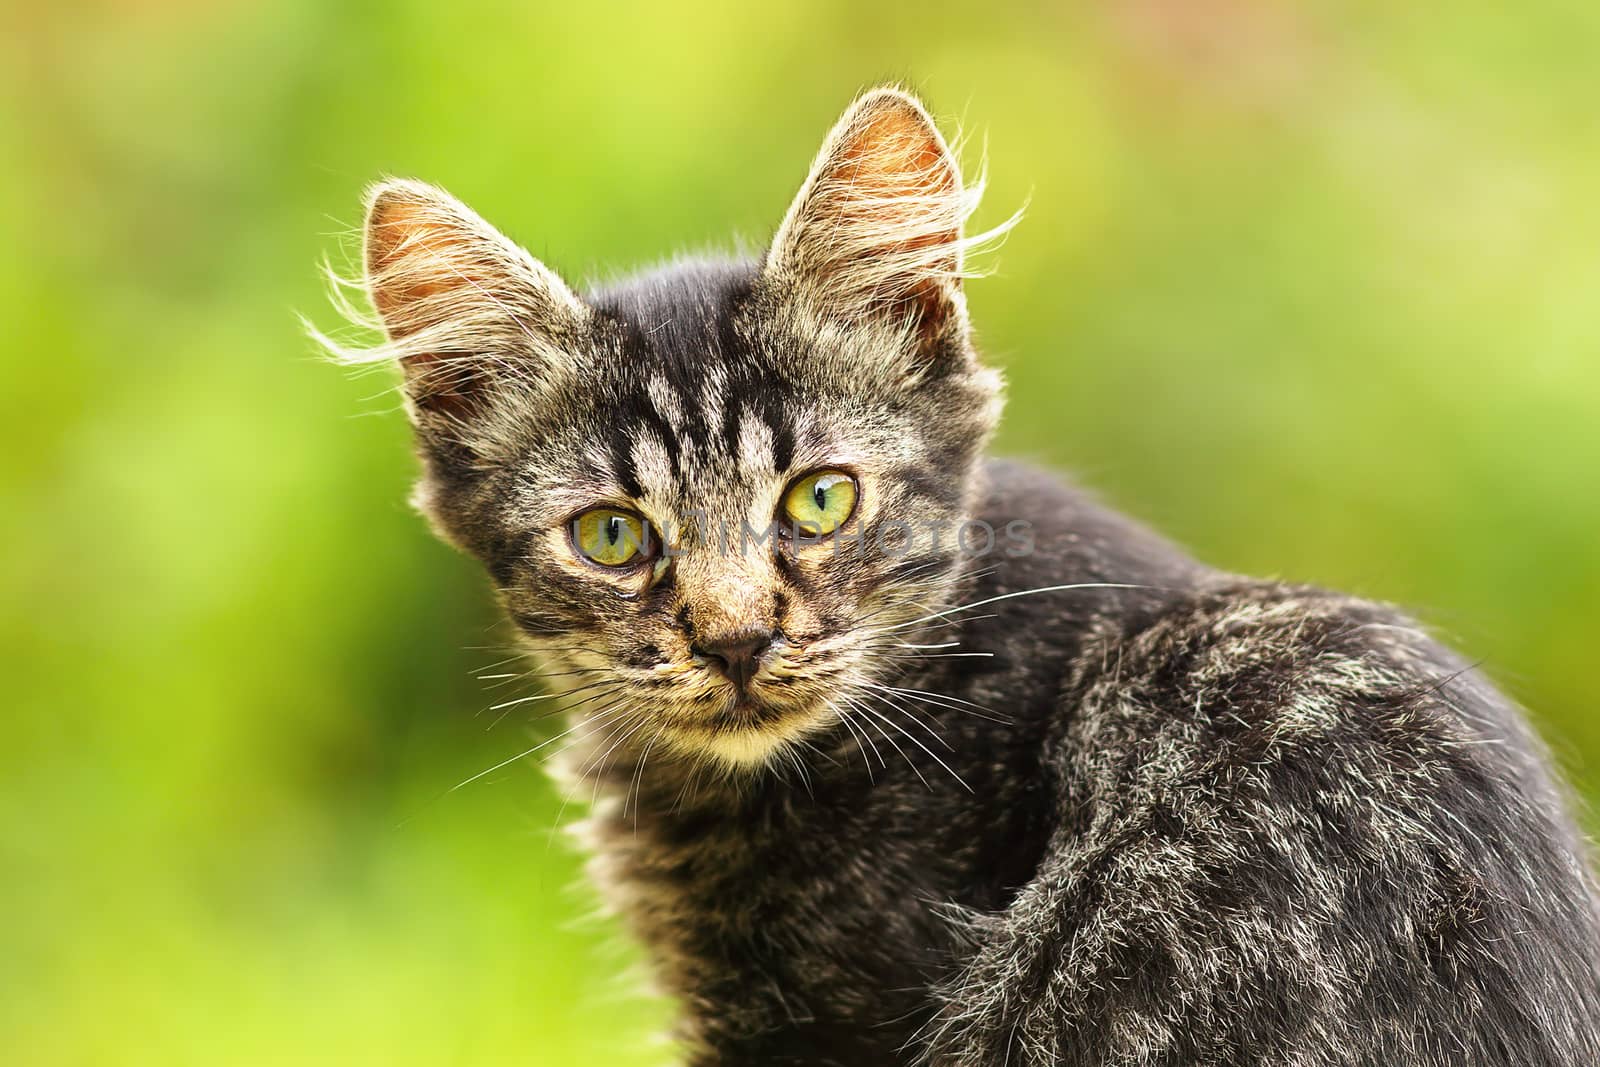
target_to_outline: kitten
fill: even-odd
[[[858,98],[835,128],[760,262],[686,262],[581,296],[447,193],[408,180],[379,183],[368,199],[364,281],[388,340],[349,359],[398,361],[424,470],[416,499],[441,535],[483,561],[509,614],[570,708],[566,773],[600,798],[585,827],[595,879],[651,952],[659,979],[681,1004],[680,1039],[692,1064],[1600,1065],[1600,921],[1584,848],[1544,755],[1516,709],[1467,664],[1391,609],[1312,589],[1217,573],[1046,474],[982,457],[1000,408],[1000,380],[974,353],[962,288],[966,254],[989,235],[962,236],[978,195],[919,102],[882,88]]]

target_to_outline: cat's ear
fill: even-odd
[[[436,187],[409,180],[387,180],[372,187],[367,194],[364,239],[365,284],[388,341],[379,351],[402,366],[409,408],[420,430],[445,432],[463,440],[472,437],[486,411],[498,398],[534,392],[570,358],[571,341],[586,326],[591,313],[560,278],[451,195]]]
[[[894,88],[878,88],[858,98],[832,130],[780,228],[766,260],[765,272],[810,298],[818,310],[856,321],[872,319],[903,327],[922,346],[963,338],[966,327],[961,287],[966,249],[974,241],[963,237],[963,225],[975,206],[982,187],[965,188],[955,156],[923,106],[913,96]]]

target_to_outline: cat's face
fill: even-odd
[[[417,498],[441,532],[485,562],[509,610],[576,717],[612,739],[748,767],[877,699],[872,691],[904,656],[905,627],[943,604],[965,555],[957,530],[968,515],[975,461],[998,413],[998,379],[974,360],[960,287],[964,220],[976,199],[922,108],[902,93],[881,90],[861,98],[834,131],[761,264],[685,263],[582,298],[446,193],[410,182],[383,183],[370,198],[367,246],[368,287],[390,341],[372,354],[400,360],[426,470]]]

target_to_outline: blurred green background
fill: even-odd
[[[434,542],[403,502],[412,470],[406,429],[382,378],[356,378],[322,363],[298,330],[297,311],[328,324],[317,259],[347,242],[364,182],[388,172],[444,183],[572,278],[595,278],[686,250],[766,240],[828,126],[859,87],[903,77],[988,152],[993,184],[980,224],[1032,206],[971,297],[985,346],[1013,383],[1002,449],[1064,468],[1223,567],[1338,585],[1417,608],[1528,705],[1576,782],[1599,788],[1600,496],[1600,5],[1564,0],[1409,5],[1205,0],[887,8],[856,5],[198,3],[122,0],[111,4],[8,5],[0,16],[0,300],[4,306],[0,553],[0,1055],[8,1064],[654,1064],[665,1007],[640,991],[636,952],[601,918],[555,823],[560,800],[533,763],[517,764],[453,793],[450,786],[526,747],[536,726],[485,709],[532,683],[486,681],[507,642],[475,567]]]

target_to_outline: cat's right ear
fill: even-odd
[[[964,225],[982,195],[983,181],[964,183],[954,154],[920,101],[900,88],[886,87],[867,92],[854,102],[832,130],[777,233],[765,263],[765,273],[824,314],[848,324],[878,323],[905,334],[919,366],[941,351],[964,350],[967,339],[965,303],[961,288],[966,253],[1002,235],[1014,219],[989,232],[964,236]]]
[[[374,185],[367,194],[363,257],[367,292],[388,340],[367,357],[390,357],[403,368],[408,409],[423,436],[441,435],[466,446],[483,437],[483,421],[499,400],[526,396],[548,385],[570,360],[576,338],[585,330],[592,314],[560,278],[451,195],[436,187],[410,180],[387,180]]]

